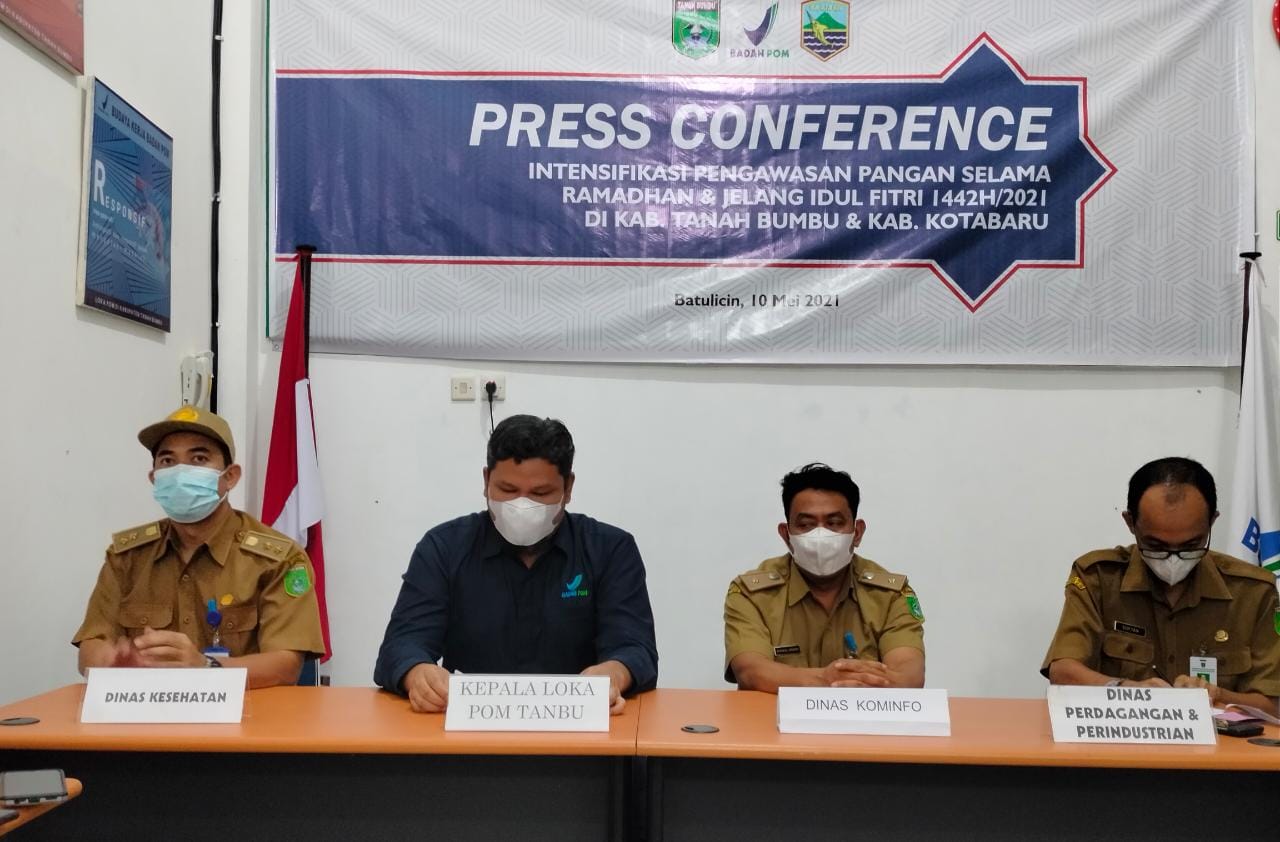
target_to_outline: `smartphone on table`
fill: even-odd
[[[28,771],[12,771],[0,772],[0,807],[17,807],[62,801],[67,798],[67,793],[64,773],[60,768]]]

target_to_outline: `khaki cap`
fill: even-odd
[[[191,405],[184,405],[169,415],[164,420],[145,427],[138,434],[138,440],[152,454],[164,437],[176,432],[191,432],[201,434],[220,442],[227,448],[231,463],[235,463],[235,445],[229,425],[223,418],[207,410],[203,410]]]

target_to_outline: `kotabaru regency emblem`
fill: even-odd
[[[720,0],[674,0],[672,20],[672,43],[676,51],[689,58],[699,59],[716,51],[720,43]]]
[[[808,0],[801,5],[801,45],[803,49],[820,59],[825,61],[847,49],[849,37],[849,3],[842,0]]]

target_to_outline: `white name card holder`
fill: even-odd
[[[450,674],[448,703],[445,719],[445,731],[572,732],[607,732],[609,728],[609,705],[610,682],[606,676],[556,675],[488,675]]]
[[[892,689],[783,687],[778,690],[777,726],[781,733],[890,735],[909,736],[950,736],[950,721],[947,691],[940,689]]]
[[[195,668],[90,668],[81,713],[81,723],[179,724],[183,723],[216,724],[239,723],[242,717],[247,677],[246,668],[199,669]]]
[[[1084,743],[1214,745],[1217,741],[1207,691],[1201,688],[1145,688],[1051,685],[1046,693],[1054,742]]]

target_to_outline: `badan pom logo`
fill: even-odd
[[[849,33],[849,3],[842,0],[810,0],[801,4],[801,45],[803,49],[825,62],[848,47]]]
[[[714,53],[720,44],[720,0],[674,0],[672,20],[672,43],[676,51],[689,58],[698,59]]]

